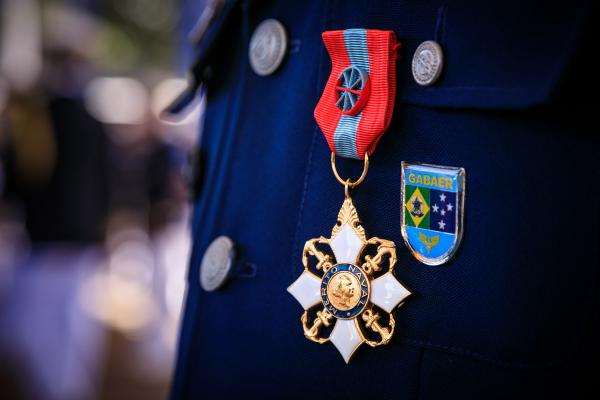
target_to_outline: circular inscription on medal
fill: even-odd
[[[213,291],[221,287],[227,279],[235,255],[233,242],[229,237],[221,236],[213,240],[206,250],[201,262],[200,273],[200,281],[202,288],[206,291]]]
[[[327,271],[322,278],[321,287],[321,296],[323,304],[329,312],[337,318],[344,319],[350,319],[355,317],[363,311],[369,299],[370,285],[365,273],[358,267],[352,264],[336,264]]]
[[[412,62],[412,73],[415,80],[419,85],[426,86],[433,84],[440,76],[443,66],[443,53],[441,47],[435,41],[425,41],[419,45],[414,54]]]
[[[279,66],[282,62],[287,49],[287,34],[282,24],[278,21],[274,19],[267,19],[258,26],[251,37],[249,48],[249,59],[251,66],[255,73],[261,76],[265,76],[273,73]]]

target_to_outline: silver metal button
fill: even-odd
[[[412,73],[415,80],[420,86],[428,86],[433,84],[440,76],[443,66],[443,53],[439,44],[434,41],[425,41],[419,45],[414,54],[412,62]]]
[[[278,68],[284,59],[287,48],[287,34],[282,24],[278,21],[274,19],[267,19],[258,26],[251,37],[249,49],[249,56],[250,64],[255,73],[261,76],[270,75]]]
[[[214,291],[221,287],[226,281],[232,266],[235,255],[234,243],[228,236],[219,236],[209,245],[205,252],[201,262],[200,273],[200,282],[201,286],[204,290],[209,292]]]

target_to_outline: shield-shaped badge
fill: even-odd
[[[461,168],[402,162],[402,196],[401,227],[402,235],[407,246],[415,257],[425,264],[435,266],[447,262],[455,253],[461,241],[463,232],[464,199],[465,187],[465,170]]]

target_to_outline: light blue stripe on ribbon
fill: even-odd
[[[370,72],[368,51],[367,44],[367,34],[365,29],[349,29],[344,31],[345,45],[351,64],[360,68],[368,73]]]
[[[345,157],[358,159],[356,148],[356,134],[358,125],[362,115],[362,111],[355,116],[347,115],[342,115],[336,129],[334,136],[334,143],[337,155]],[[369,61],[366,30],[362,29],[350,29],[344,31],[344,35],[345,45],[351,64],[360,68],[369,74]]]

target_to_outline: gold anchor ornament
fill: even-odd
[[[322,236],[307,241],[303,249],[302,260],[304,271],[296,281],[288,287],[288,292],[295,297],[305,310],[301,317],[305,338],[317,343],[332,342],[347,363],[361,344],[365,343],[372,347],[388,344],[393,335],[395,326],[393,310],[402,303],[412,293],[395,278],[393,270],[397,259],[394,242],[376,237],[367,238],[356,209],[349,194],[349,189],[358,186],[365,178],[369,163],[367,154],[361,177],[355,182],[345,181],[340,178],[335,167],[335,156],[332,152],[331,162],[334,175],[345,187],[345,198],[329,238]]]

